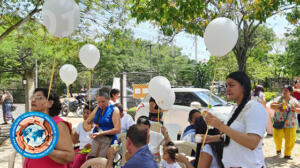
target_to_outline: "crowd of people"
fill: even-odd
[[[168,135],[168,130],[164,127],[161,113],[158,120],[158,111],[163,112],[157,105],[152,97],[149,102],[149,116],[140,116],[136,122],[123,109],[119,101],[120,90],[113,89],[109,92],[105,89],[100,89],[96,97],[97,107],[85,107],[82,121],[73,133],[71,124],[59,117],[61,106],[59,98],[56,94],[43,88],[36,89],[31,99],[31,110],[42,112],[52,117],[58,127],[59,133],[59,138],[55,149],[46,156],[39,159],[25,158],[24,168],[46,167],[57,168],[79,168],[90,159],[101,157],[106,159],[106,168],[115,167],[114,158],[120,153],[120,149],[111,146],[122,143],[122,147],[126,147],[126,163],[121,167],[128,168],[140,167],[147,168],[161,167],[166,168],[180,168],[179,162],[189,168],[194,167],[200,168],[245,167],[266,168],[262,147],[268,121],[267,106],[263,86],[259,85],[251,93],[251,85],[249,77],[243,72],[238,71],[228,75],[226,79],[226,92],[229,100],[236,102],[228,121],[224,123],[210,112],[197,109],[191,110],[187,119],[190,124],[181,135],[180,140],[196,144],[196,150],[189,155],[194,159],[189,159],[179,151]],[[281,127],[273,126],[273,136],[276,147],[276,154],[281,156],[282,140],[285,139],[284,154],[284,159],[291,159],[296,136],[296,131],[298,124],[300,109],[299,99],[300,93],[300,82],[296,81],[294,88],[286,84],[282,89],[282,95],[275,99],[270,106],[275,112],[272,123],[283,123]],[[1,99],[5,124],[9,120],[13,120],[11,113],[6,105],[13,103],[13,99],[8,91]],[[159,132],[151,131],[151,122],[160,122],[161,127]],[[126,142],[119,142],[117,135],[126,133]],[[209,126],[208,132],[204,143],[204,136]],[[162,152],[159,150],[162,145]]]

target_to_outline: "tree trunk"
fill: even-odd
[[[30,104],[31,104],[30,99],[32,97],[35,87],[34,75],[34,71],[25,71],[24,78],[26,80],[25,89],[25,112],[31,111],[29,110],[31,109]]]
[[[236,57],[239,68],[239,72],[240,71],[246,72],[246,70],[247,54],[246,56],[247,52],[247,49],[240,47],[242,48],[235,48],[234,51],[235,57]]]

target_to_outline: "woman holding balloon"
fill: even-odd
[[[205,120],[208,125],[212,126],[217,129],[224,133],[223,135],[207,136],[205,143],[216,142],[225,139],[224,144],[224,148],[222,161],[225,167],[256,167],[260,168],[265,167],[263,151],[262,150],[262,139],[264,135],[266,129],[267,119],[267,113],[263,105],[255,101],[250,100],[251,98],[251,84],[248,76],[243,72],[234,72],[228,75],[226,81],[226,92],[229,99],[236,102],[236,108],[233,109],[233,113],[227,124],[222,123],[218,118],[209,113],[206,114]]]

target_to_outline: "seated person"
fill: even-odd
[[[91,147],[92,139],[89,137],[91,133],[92,135],[93,122],[89,123],[90,130],[89,131],[85,131],[83,128],[83,122],[82,122],[80,123],[79,123],[76,129],[76,132],[74,133],[72,138],[73,144],[77,144],[79,141],[79,150],[78,148],[75,152],[75,157],[72,168],[80,168],[82,164],[86,161],[86,157],[87,153],[85,154],[83,154],[77,153],[83,149],[90,149]],[[84,121],[86,120],[93,109],[94,108],[90,108],[88,105],[84,107],[83,116]]]
[[[198,134],[202,137],[199,144],[199,142],[197,142],[196,155],[196,160],[193,167],[190,163],[186,157],[180,154],[176,154],[177,161],[182,162],[184,163],[187,168],[192,168],[196,167],[201,168],[220,168],[224,167],[222,163],[223,143],[222,141],[212,143],[208,143],[204,145],[203,149],[201,150],[202,142],[204,135],[206,132],[207,126],[202,116],[201,116],[196,119],[195,124],[195,128],[197,136]],[[217,135],[220,137],[222,137],[217,129],[209,129],[208,134],[209,135]]]
[[[201,116],[201,114],[199,110],[194,109],[190,111],[188,120],[190,123],[190,124],[184,131],[182,135],[181,140],[189,142],[194,142],[195,144],[195,140],[194,138],[195,134],[195,130],[194,125],[195,121],[197,118],[197,117]]]
[[[178,152],[178,149],[173,142],[170,141],[170,142],[164,144],[163,147],[163,161],[162,159],[161,164],[162,168],[181,168],[181,166],[177,163],[175,159],[176,159],[175,157]]]
[[[151,153],[147,144],[147,139],[148,130],[144,127],[140,125],[135,124],[130,127],[127,133],[126,144],[126,145],[128,152],[131,156],[130,158],[122,168],[158,168],[158,166],[153,158]],[[118,151],[114,150],[114,148],[109,148],[107,152],[107,156],[108,160],[106,168],[112,168],[113,166],[113,161],[115,156]]]
[[[123,110],[122,104],[116,103],[115,106],[119,109],[121,121],[121,133],[123,133],[127,132],[127,131],[131,125],[135,124],[135,123],[132,117]]]
[[[156,121],[157,123],[158,119],[158,110],[159,112],[159,119],[162,124],[163,110],[159,108],[154,99],[151,97],[149,101],[149,120],[152,121]]]
[[[115,105],[116,103],[120,103],[120,99],[119,101],[120,95],[120,90],[118,89],[112,89],[110,92],[110,99],[109,103]]]
[[[160,144],[164,139],[166,143],[170,141],[171,141],[167,131],[165,127],[163,125],[161,128],[161,132],[162,134],[155,132],[151,130],[150,129],[151,125],[149,120],[148,117],[144,116],[140,116],[137,121],[137,125],[141,125],[142,126],[148,130],[148,143],[149,149],[154,156],[159,150]]]

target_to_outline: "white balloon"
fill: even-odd
[[[43,6],[42,12],[42,16],[44,23],[51,35],[62,38],[63,37],[69,36],[78,25],[79,25],[80,21],[80,11],[79,7],[75,2],[74,0],[46,0],[46,1]]]
[[[175,101],[175,94],[173,90],[171,89],[167,89],[159,91],[161,92],[160,96],[155,99],[156,102],[159,107],[164,110],[168,110],[172,109],[173,105]]]
[[[171,89],[171,85],[169,81],[166,77],[161,76],[157,76],[153,78],[152,78],[149,83],[149,94],[155,99],[159,97],[161,93],[161,90],[170,89]]]
[[[96,66],[99,61],[100,57],[100,53],[96,46],[95,46],[91,44],[87,44],[82,47],[81,48],[79,53],[79,57],[82,64],[87,67],[87,68],[92,69]]]
[[[215,19],[209,23],[205,30],[204,35],[204,41],[206,46],[210,53],[214,56],[223,56],[225,55],[233,49],[238,39],[238,29],[236,25],[233,21],[229,19],[224,17],[220,17]]]
[[[77,77],[77,70],[73,65],[69,64],[67,64],[63,65],[60,69],[59,74],[62,81],[68,85],[72,84],[76,79]]]

